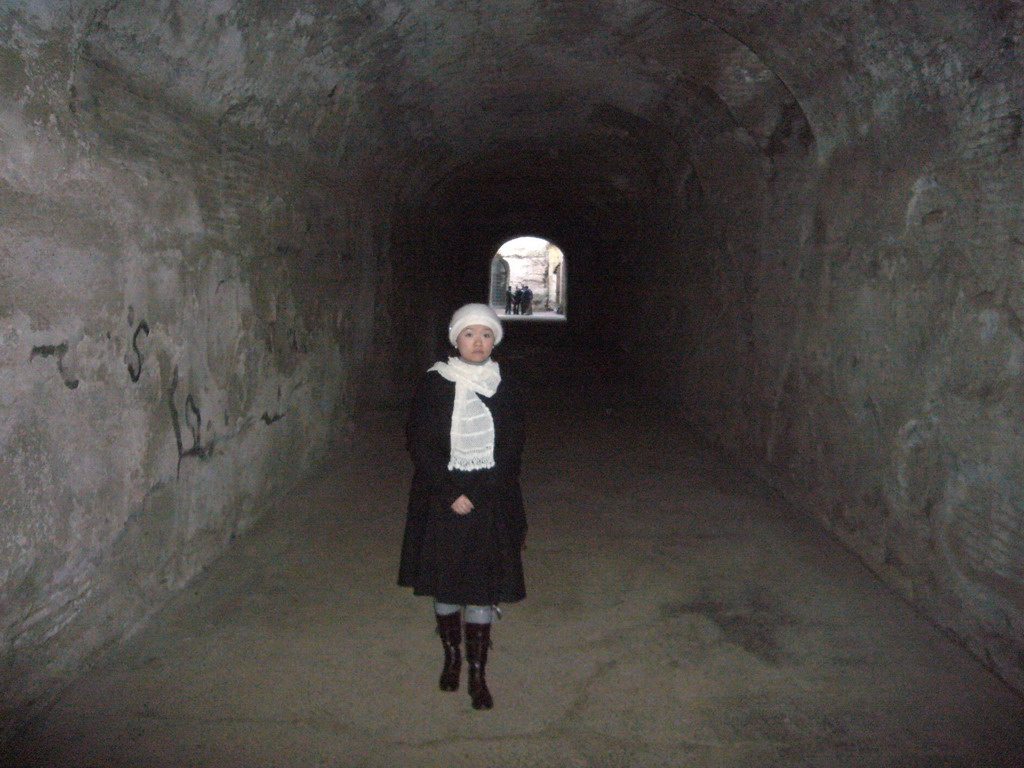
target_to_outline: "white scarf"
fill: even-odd
[[[450,432],[451,450],[448,469],[469,470],[486,469],[494,466],[494,425],[491,413],[477,395],[494,396],[501,381],[499,364],[491,359],[480,365],[470,364],[457,357],[449,357],[447,363],[438,362],[428,370],[436,371],[444,378],[455,383],[455,393]]]

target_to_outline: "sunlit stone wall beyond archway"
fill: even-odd
[[[526,236],[513,239],[503,244],[491,260],[490,303],[500,313],[511,315],[532,316],[543,313],[564,318],[566,314],[566,282],[565,257],[561,249],[543,238]],[[527,288],[530,293],[526,301],[521,298]]]

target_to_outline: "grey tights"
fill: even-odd
[[[436,614],[440,616],[450,615],[464,609],[464,615],[466,623],[479,624],[489,624],[493,622],[496,610],[495,606],[490,606],[468,605],[464,606],[439,602],[435,601],[434,606]]]

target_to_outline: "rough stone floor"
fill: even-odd
[[[678,434],[635,410],[594,405],[589,412],[563,415],[554,401],[533,411],[524,485],[532,525],[525,557],[530,598],[506,610],[495,630],[489,675],[496,709],[474,712],[464,691],[443,694],[435,687],[441,656],[428,602],[393,586],[410,465],[403,451],[400,414],[384,413],[362,419],[353,441],[319,479],[294,493],[279,513],[254,526],[143,633],[71,685],[8,762],[15,766],[274,768],[594,766],[933,768],[1024,766],[1024,704],[966,653],[918,617],[829,537]]]

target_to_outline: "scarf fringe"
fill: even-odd
[[[475,458],[469,458],[451,459],[448,465],[448,470],[472,471],[491,468],[495,466],[493,458],[488,459],[479,457]]]

